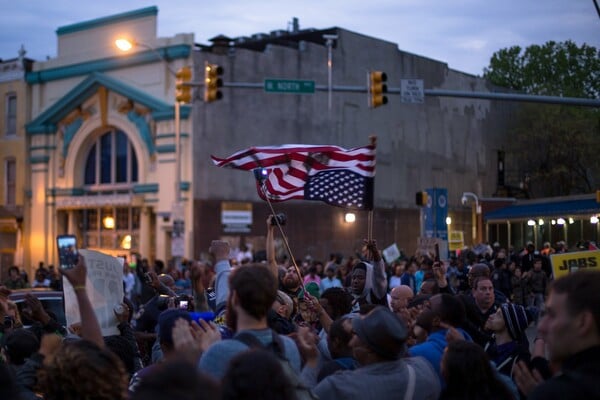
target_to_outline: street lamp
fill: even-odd
[[[181,134],[180,111],[180,102],[175,94],[174,102],[175,136],[175,159],[176,163],[175,168],[175,200],[172,208],[173,232],[173,236],[172,243],[175,243],[174,237],[179,238],[184,235],[184,230],[183,226],[184,220],[184,213],[182,209],[180,188],[181,184],[181,149],[180,138]],[[172,76],[179,79],[179,74],[171,66],[168,60],[155,48],[145,43],[123,37],[115,39],[115,46],[125,53],[135,47],[143,47],[155,53],[165,65]],[[174,253],[173,248],[177,247],[177,254],[172,254],[177,260],[177,264],[179,267],[179,257],[184,256],[183,251],[184,246],[172,246],[172,253]],[[182,70],[189,67],[185,67],[180,70]]]
[[[472,207],[472,232],[473,244],[480,242],[478,236],[482,230],[481,223],[481,207],[479,203],[479,199],[477,195],[471,192],[463,192],[461,199],[461,203],[464,205],[467,205],[470,197],[474,200],[474,207]]]
[[[356,219],[356,215],[354,213],[350,212],[346,213],[345,212],[344,219],[347,224],[348,223],[354,223]]]

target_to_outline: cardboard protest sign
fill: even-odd
[[[114,257],[95,251],[82,249],[78,252],[85,257],[87,272],[86,291],[89,297],[100,326],[103,336],[114,335],[120,334],[117,327],[118,323],[113,310],[116,305],[121,303],[123,298],[123,262]],[[80,321],[80,314],[74,290],[65,277],[63,279],[65,311],[67,326]]]
[[[600,250],[590,251],[572,252],[556,254],[552,254],[550,258],[553,274],[555,279],[565,276],[572,272],[580,270],[591,270],[595,271],[600,270]]]
[[[401,254],[396,244],[395,243],[385,248],[382,252],[383,256],[386,263],[390,264],[396,260],[401,256]]]
[[[417,240],[417,249],[415,254],[420,255],[426,255],[431,258],[434,258],[436,253],[436,245],[438,246],[440,259],[442,261],[446,261],[448,258],[448,241],[439,238],[435,238],[419,237]]]

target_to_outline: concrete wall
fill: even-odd
[[[389,103],[376,109],[368,109],[366,93],[334,92],[331,111],[327,103],[327,92],[302,95],[266,93],[261,89],[223,88],[223,100],[208,104],[198,103],[195,107],[194,144],[195,198],[201,204],[221,200],[255,201],[260,206],[252,173],[213,167],[210,154],[223,157],[250,146],[294,143],[315,144],[333,144],[345,147],[367,145],[369,135],[377,135],[377,170],[375,186],[375,203],[381,224],[390,223],[395,227],[383,239],[385,245],[399,240],[403,246],[411,248],[419,233],[419,212],[413,201],[415,192],[431,187],[444,187],[448,189],[450,210],[456,213],[455,223],[466,228],[465,237],[470,238],[468,220],[471,212],[460,204],[461,192],[468,191],[481,195],[489,195],[494,192],[496,183],[496,153],[502,146],[512,110],[511,106],[488,100],[426,97],[424,104],[402,104],[398,94],[388,94]],[[339,29],[337,42],[333,52],[333,85],[366,86],[367,70],[382,70],[388,74],[388,88],[400,88],[401,79],[415,78],[424,80],[425,88],[470,91],[488,91],[487,82],[481,78],[448,69],[445,63],[400,51],[395,44]],[[268,44],[264,52],[237,48],[221,54],[202,50],[195,53],[196,76],[201,76],[204,59],[224,66],[224,82],[262,82],[266,78],[313,79],[317,85],[327,85],[327,46],[314,43],[302,43],[299,49]],[[277,206],[284,209],[294,206],[302,225],[311,214],[300,211],[311,206],[314,212],[324,208],[333,216],[343,211],[323,204],[306,202],[289,202]],[[303,248],[309,249],[311,237],[308,233],[305,238],[298,236]],[[211,207],[199,205],[196,214],[197,219]],[[198,239],[204,234],[198,234],[197,248],[207,246],[207,240]],[[316,238],[330,240],[335,229]],[[264,231],[262,218],[252,233]],[[386,231],[380,224],[374,231]],[[220,231],[211,229],[211,235],[216,236]]]

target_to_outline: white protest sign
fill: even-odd
[[[123,261],[111,256],[96,251],[81,249],[78,251],[85,259],[87,270],[86,291],[98,320],[103,336],[118,335],[119,331],[117,327],[118,323],[113,311],[114,307],[122,302],[123,296]],[[67,326],[81,321],[79,310],[74,290],[65,277],[63,279],[65,311]]]
[[[401,256],[401,254],[396,244],[394,243],[383,250],[383,256],[385,260],[389,265]]]

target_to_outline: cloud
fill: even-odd
[[[532,44],[542,44],[550,40],[563,41],[570,39],[579,45],[586,43],[600,49],[600,21],[591,1],[544,0],[540,1],[506,0],[501,1],[459,0],[348,0],[342,2],[331,0],[259,0],[255,1],[233,0],[212,5],[194,0],[153,0],[158,7],[158,36],[172,36],[178,33],[194,33],[197,43],[208,43],[208,39],[221,34],[234,37],[289,28],[293,17],[299,17],[300,29],[309,28],[324,29],[336,26],[398,44],[399,49],[448,63],[451,68],[479,75],[495,51],[515,45],[526,47]],[[56,54],[56,31],[58,27],[150,6],[146,0],[130,0],[126,2],[86,2],[85,8],[76,0],[30,1],[0,0],[0,27],[0,58],[15,58],[22,43],[28,51],[27,57],[41,60]]]

